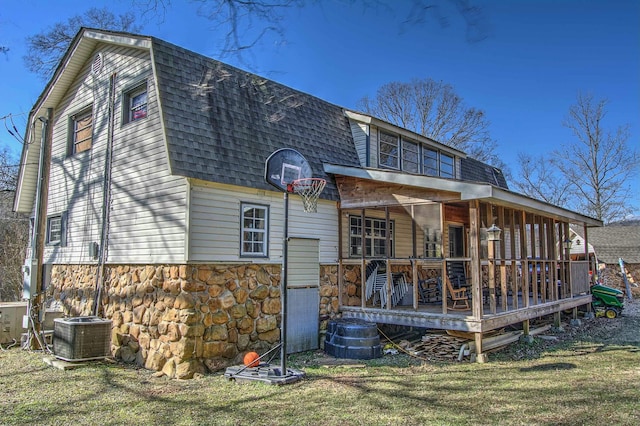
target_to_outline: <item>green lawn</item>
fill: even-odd
[[[222,374],[209,375],[186,381],[171,380],[153,376],[151,372],[117,364],[94,362],[75,370],[61,371],[42,363],[43,354],[14,349],[0,352],[0,424],[67,424],[82,425],[137,424],[226,425],[416,425],[432,424],[615,425],[640,425],[640,348],[638,344],[617,345],[583,340],[541,351],[530,359],[515,361],[510,354],[491,355],[489,363],[422,364],[401,355],[365,362],[355,367],[318,365],[312,353],[290,357],[289,366],[304,369],[307,378],[291,385],[275,386],[259,383],[239,384],[227,381]]]

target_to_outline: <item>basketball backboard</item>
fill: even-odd
[[[293,149],[287,148],[282,148],[272,153],[267,159],[265,163],[265,180],[272,185],[284,192],[289,191],[288,185],[292,183],[294,180],[312,177],[312,171],[309,164],[302,154]]]

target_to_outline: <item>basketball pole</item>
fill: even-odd
[[[284,194],[284,219],[283,242],[283,260],[281,274],[281,346],[281,375],[286,377],[287,373],[286,359],[287,357],[287,346],[286,342],[287,332],[287,288],[288,246],[288,236],[289,196],[288,187]]]

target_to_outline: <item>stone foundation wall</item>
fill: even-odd
[[[266,352],[280,339],[280,279],[281,265],[197,265],[184,265],[110,266],[105,268],[105,286],[101,295],[101,316],[112,320],[112,354],[127,362],[134,362],[148,369],[164,372],[168,377],[191,378],[194,373],[219,370],[242,361],[243,355],[249,351]],[[55,265],[52,270],[51,287],[53,298],[63,306],[66,314],[70,316],[91,315],[95,298],[95,282],[96,266],[84,265]],[[336,267],[328,266],[321,269],[321,314],[329,318],[338,315]]]

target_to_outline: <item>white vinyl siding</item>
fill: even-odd
[[[190,261],[199,262],[227,262],[250,261],[260,263],[281,262],[284,219],[284,205],[282,193],[274,191],[265,191],[229,185],[194,182],[191,189],[189,238],[190,246]],[[335,202],[319,199],[317,213],[305,213],[300,198],[296,195],[289,195],[289,236],[293,238],[315,238],[320,240],[320,257],[322,263],[337,263],[338,234],[337,229],[337,211]],[[240,219],[242,203],[269,206],[269,230],[268,257],[248,259],[240,256]]]
[[[111,76],[115,74],[113,153],[111,164],[111,198],[109,206],[108,258],[107,263],[158,263],[181,262],[185,260],[186,206],[186,179],[170,175],[155,91],[148,51],[116,46],[98,45],[97,51],[102,52],[104,65],[99,74],[92,74],[90,70],[93,54],[55,110],[52,133],[52,161],[48,202],[48,212],[67,211],[67,246],[45,251],[45,263],[95,263],[95,259],[89,256],[89,247],[93,242],[100,243],[103,221],[103,191],[105,179],[105,157],[108,142],[109,94]],[[91,149],[82,155],[68,156],[69,116],[81,110],[88,105],[93,105],[93,136]],[[147,81],[147,119],[131,126],[121,126],[123,117],[121,96],[136,81]]]

